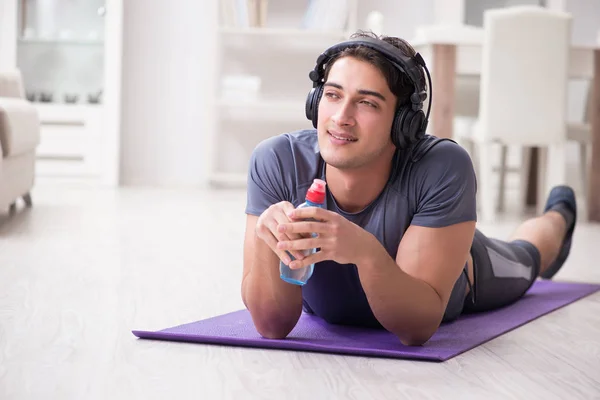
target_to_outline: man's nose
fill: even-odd
[[[349,101],[344,101],[339,104],[339,107],[335,113],[332,118],[335,123],[340,126],[345,126],[353,124],[354,120],[354,109],[352,103]]]

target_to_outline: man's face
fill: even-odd
[[[330,70],[319,105],[317,130],[321,155],[327,164],[340,169],[349,169],[365,167],[394,148],[390,134],[395,112],[396,98],[390,90],[382,73],[370,63],[351,57],[344,57],[335,61]]]

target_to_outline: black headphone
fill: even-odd
[[[397,148],[405,148],[423,137],[427,128],[432,96],[430,75],[423,59],[418,52],[413,58],[404,56],[398,48],[384,41],[367,37],[363,37],[339,43],[327,49],[318,57],[315,68],[309,73],[309,77],[313,82],[313,87],[307,97],[305,109],[306,116],[316,129],[318,118],[318,106],[323,93],[324,65],[336,54],[347,48],[365,46],[382,53],[399,71],[407,76],[414,85],[415,91],[410,97],[411,105],[401,105],[396,112],[391,131],[392,141]],[[427,97],[424,85],[420,81],[419,71],[421,67],[425,70],[429,83],[430,94],[427,115],[423,112],[423,102]]]

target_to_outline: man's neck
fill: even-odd
[[[382,162],[376,166],[370,166],[360,169],[344,170],[338,169],[330,165],[326,165],[326,177],[327,185],[336,202],[344,211],[352,213],[361,211],[376,199],[383,190],[389,178],[391,172],[392,158],[383,157],[388,162]]]

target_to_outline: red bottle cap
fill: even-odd
[[[315,203],[320,204],[324,203],[325,197],[325,193],[326,181],[319,179],[314,179],[313,183],[310,188],[307,192],[306,196],[306,200]]]

